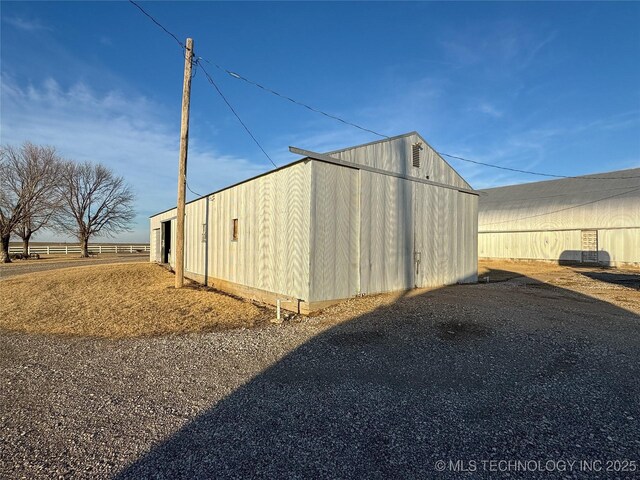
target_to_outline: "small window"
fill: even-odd
[[[237,241],[238,239],[238,220],[237,218],[232,220],[232,241]]]
[[[417,143],[412,145],[412,161],[413,167],[419,168],[420,166],[420,157],[421,143]]]

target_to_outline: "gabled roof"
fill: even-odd
[[[408,180],[462,192],[472,194],[477,196],[479,194],[472,189],[464,188],[425,179],[413,176],[380,169],[366,165],[349,162],[335,158],[327,154],[320,154],[315,152],[299,149],[295,147],[289,147],[290,151],[301,155],[305,155],[305,159],[310,159],[354,169],[368,171],[380,174]]]
[[[408,137],[413,135],[417,135],[424,141],[420,135],[417,131],[414,131],[398,135],[391,137],[382,138],[382,139],[353,146],[346,147],[328,152],[324,153],[327,155],[331,155],[349,150],[360,148],[381,143],[389,142],[398,139]]]
[[[417,136],[428,148],[432,150],[443,163],[464,183],[467,189],[472,190],[472,187],[456,169],[452,167],[450,163],[434,148],[425,139],[418,131],[412,131],[399,135],[361,144],[340,149],[325,153],[331,155],[365,147],[382,143],[394,141],[395,140],[412,136]]]
[[[640,227],[640,168],[629,169],[562,179],[544,181],[479,190],[479,231],[515,231],[549,229]]]
[[[254,176],[215,191],[211,192],[189,201],[185,204],[189,204],[223,191],[290,167],[310,159],[330,163],[337,163],[333,161],[328,162],[326,156],[368,146],[391,141],[415,135],[426,145],[435,152],[439,159],[443,161],[461,180],[465,184],[466,188],[458,188],[441,184],[431,181],[424,181],[422,182],[460,190],[469,193],[477,194],[458,172],[439,154],[428,143],[418,132],[413,131],[407,133],[379,140],[345,148],[319,155],[311,156],[306,156],[303,158],[295,160],[289,163]],[[152,215],[149,218],[165,213],[175,208],[175,206]]]

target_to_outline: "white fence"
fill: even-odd
[[[113,253],[141,253],[150,251],[150,244],[128,245],[96,245],[88,244],[88,251],[94,254]],[[39,245],[29,246],[29,253],[32,254],[77,254],[81,253],[81,247],[78,245]],[[14,245],[9,248],[9,253],[22,253],[24,248],[20,245]]]

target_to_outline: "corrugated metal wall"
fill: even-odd
[[[359,171],[312,160],[311,239],[310,301],[319,301],[352,297],[360,292],[359,262],[360,214],[360,200]]]
[[[557,260],[565,253],[566,260],[580,261],[581,239],[579,230],[569,231],[529,232],[489,233],[480,233],[478,246],[480,258],[487,258],[526,259]]]
[[[361,208],[360,269],[362,293],[373,293],[414,288],[413,265],[414,267],[413,248],[414,213],[413,208],[413,182],[406,180],[365,171],[360,171],[361,179]]]
[[[261,177],[187,204],[185,223],[185,271],[214,278],[307,301],[309,297],[310,193],[310,162],[303,162]],[[161,222],[176,217],[176,208],[151,218],[151,250],[155,248],[153,230],[161,227]],[[236,242],[232,238],[232,219],[238,219],[239,234]],[[175,219],[172,223],[172,245],[175,245]],[[207,223],[207,235],[203,237],[203,227]],[[208,223],[206,216],[208,202]],[[174,265],[173,257],[170,263]]]
[[[486,232],[478,234],[478,249],[480,258],[490,258],[562,261],[571,262],[581,262],[582,253],[581,230],[561,231],[505,232]],[[605,265],[640,264],[640,228],[621,228],[619,229],[597,229],[599,262]]]
[[[308,301],[309,293],[310,206],[311,162],[304,162],[242,184],[218,193],[210,200],[209,251],[209,275],[235,283]],[[232,221],[234,217],[238,219],[238,241],[232,241]]]
[[[629,229],[605,230],[598,230],[598,238],[599,250],[607,253],[612,264],[621,263],[627,263],[640,264],[640,228],[627,228]]]
[[[582,261],[581,230],[598,230],[598,241],[599,261],[604,264],[640,263],[640,169],[629,169],[620,171],[591,175],[586,178],[577,178],[539,182],[491,189],[481,192],[479,220],[479,257],[492,258],[542,260]]]
[[[312,167],[311,284],[311,302],[350,297],[358,293],[373,293],[477,281],[477,196],[453,190],[372,172],[313,161]],[[411,164],[412,137],[405,137],[384,144],[386,153],[395,152],[396,163],[405,162],[405,167],[395,166],[394,171],[418,177]],[[367,161],[367,151],[374,150],[370,155],[379,155],[377,144],[360,147],[362,152],[352,151],[346,160],[380,168],[381,164]],[[441,176],[437,181],[447,180]]]
[[[373,293],[475,281],[477,277],[477,196],[442,187],[368,171],[312,160],[307,160],[186,204],[185,271],[309,302],[319,302],[348,298],[360,293]],[[408,135],[380,144],[373,144],[343,152],[346,160],[423,178],[429,170],[430,179],[463,188],[469,185],[424,143],[419,169],[411,165],[411,145],[422,138],[416,135]],[[151,218],[151,250],[155,249],[155,229],[161,228],[161,222],[176,217],[174,209]],[[238,219],[238,240],[232,240],[232,219]],[[175,218],[172,227],[172,243],[175,247]],[[383,161],[379,157],[391,156]]]

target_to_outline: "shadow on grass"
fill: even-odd
[[[579,459],[636,459],[640,446],[640,390],[637,380],[640,373],[640,317],[612,305],[554,287],[556,300],[539,295],[539,289],[523,289],[512,283],[457,286],[403,296],[396,302],[337,325],[309,340],[183,427],[118,474],[116,478],[390,478],[432,478],[439,475],[455,479],[458,473],[434,470],[436,460],[478,461],[491,459],[542,460]],[[477,467],[481,477],[490,474]]]

